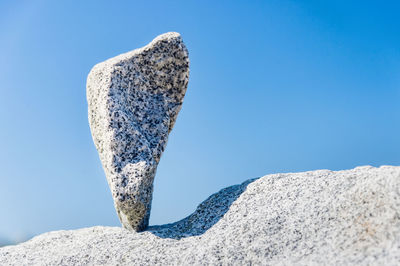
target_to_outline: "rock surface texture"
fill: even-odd
[[[384,166],[377,168],[366,166],[350,170],[334,172],[327,170],[270,175],[221,190],[202,203],[192,215],[176,223],[160,226],[154,226],[143,232],[138,233],[115,227],[95,227],[69,231],[58,231],[43,234],[19,245],[0,248],[0,265],[80,265],[84,264],[99,265],[231,265],[399,265],[400,257],[400,167]]]
[[[107,60],[94,66],[88,76],[87,83],[87,93],[89,122],[94,142],[99,153],[113,197],[115,207],[122,225],[127,229],[139,231],[147,227],[150,214],[154,179],[158,163],[167,143],[168,135],[173,127],[182,104],[187,87],[189,75],[189,65],[188,52],[179,34],[171,32],[159,36],[146,46]]]

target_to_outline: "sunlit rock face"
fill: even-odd
[[[187,87],[189,75],[189,63],[188,52],[179,33],[170,32],[159,36],[146,46],[107,60],[94,66],[87,77],[87,93],[89,121],[93,139],[98,152],[113,196],[115,207],[122,225],[127,229],[139,231],[147,227],[150,214],[154,179],[160,158],[166,146],[169,134],[173,127],[181,107]]]
[[[269,175],[226,188],[212,195],[199,205],[191,215],[175,223],[149,227],[144,232],[133,233],[123,228],[98,226],[76,230],[48,232],[22,244],[0,248],[0,265],[180,265],[399,265],[400,257],[400,166],[383,166],[378,168],[365,166],[349,170],[341,171],[320,170],[298,173],[286,173]]]

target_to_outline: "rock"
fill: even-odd
[[[167,143],[168,135],[173,127],[182,104],[187,87],[189,72],[189,65],[188,52],[179,34],[171,32],[159,36],[146,46],[107,60],[94,66],[88,76],[87,83],[87,94],[89,122],[94,142],[99,154],[112,194],[116,210],[123,227],[132,230],[143,230],[148,224],[151,206],[153,187],[153,182],[158,163]]]
[[[367,166],[344,171],[320,170],[300,173],[274,174],[224,189],[210,197],[200,205],[192,215],[176,223],[149,227],[146,231],[138,233],[115,227],[95,227],[76,230],[45,233],[19,245],[0,248],[0,265],[75,265],[89,264],[94,265],[201,265],[355,265],[398,265],[400,260],[400,167],[384,166],[377,168]]]

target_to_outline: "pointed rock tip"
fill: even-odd
[[[136,55],[147,49],[151,49],[156,43],[165,40],[171,40],[175,39],[181,41],[179,42],[183,43],[181,36],[178,32],[169,32],[162,34],[153,39],[151,42],[144,46],[121,54],[114,57],[108,59],[97,64],[93,67],[89,73],[90,77],[90,73],[95,71],[101,68],[105,65],[110,64],[118,64],[121,60],[125,60],[125,59]]]
[[[153,41],[160,40],[176,38],[180,38],[181,37],[180,33],[176,32],[166,32],[168,33],[164,33],[156,37]]]
[[[182,43],[182,38],[180,34],[177,32],[169,32],[159,35],[150,42],[147,46],[151,46],[156,43],[160,41],[167,40],[174,40],[172,39],[180,40]]]

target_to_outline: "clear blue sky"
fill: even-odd
[[[191,63],[190,82],[183,106],[158,169],[155,185],[151,224],[161,224],[176,221],[191,213],[206,197],[224,187],[267,174],[322,169],[341,170],[363,165],[400,165],[400,1],[129,1],[0,1],[0,237],[14,239],[53,230],[72,229],[97,225],[119,226],[106,180],[90,134],[87,117],[86,78],[93,65],[106,59],[145,45],[158,35],[170,31],[180,32],[189,50]]]

